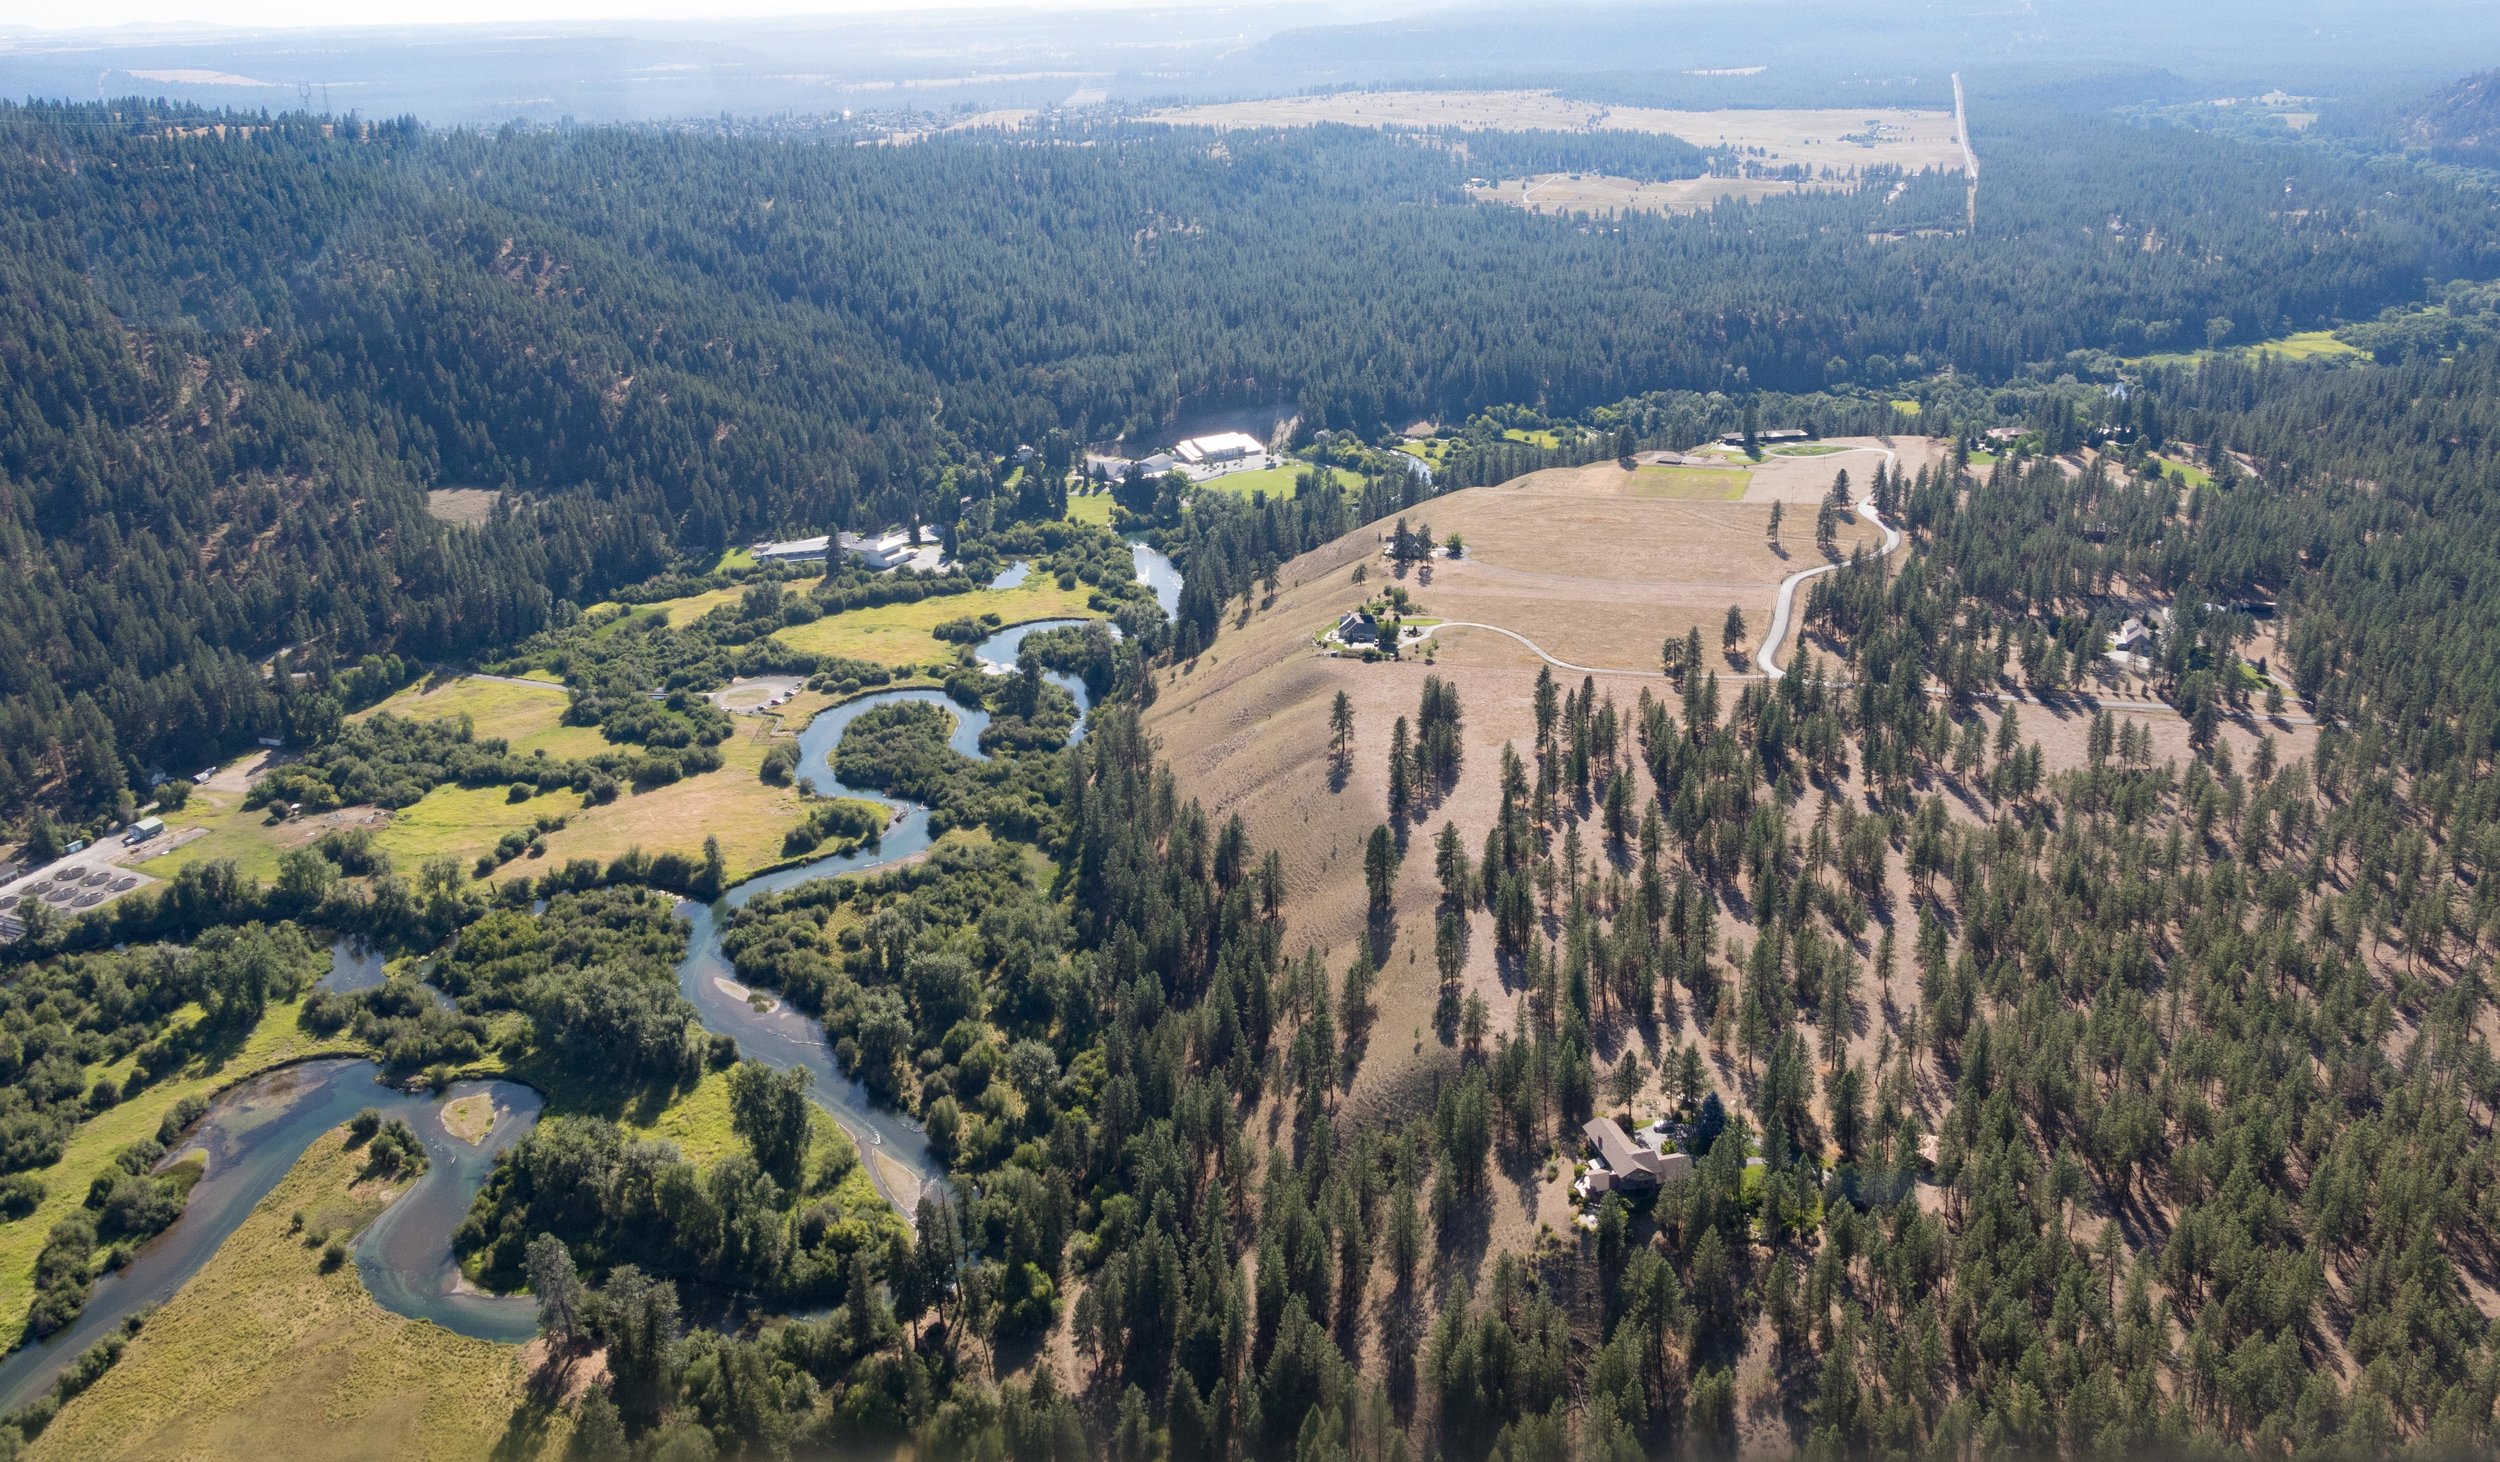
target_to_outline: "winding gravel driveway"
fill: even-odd
[[[1843,564],[1828,563],[1790,574],[1779,586],[1772,619],[1755,657],[1765,678],[1776,681],[1786,673],[1771,657],[1787,636],[1797,589],[1806,580],[1836,571]],[[1856,511],[1863,519],[1879,528],[1885,536],[1878,557],[1887,557],[1897,550],[1902,540],[1901,531],[1882,520],[1872,500],[1856,504]]]

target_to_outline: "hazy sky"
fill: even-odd
[[[543,20],[744,18],[795,15],[845,15],[949,9],[1066,11],[1135,8],[1151,3],[1156,10],[1242,8],[1239,0],[711,0],[440,0],[365,0],[346,6],[335,0],[88,0],[78,5],[48,6],[29,0],[0,0],[0,33],[17,26],[66,31],[91,31],[120,26],[217,25],[239,27],[396,25],[418,23],[467,24]],[[1377,3],[1345,7],[1375,11]]]

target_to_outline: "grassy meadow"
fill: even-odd
[[[361,1178],[365,1160],[345,1148],[343,1127],[321,1136],[200,1272],[150,1320],[114,1368],[61,1412],[27,1454],[42,1459],[263,1456],[275,1446],[294,1457],[551,1457],[560,1455],[570,1420],[529,1391],[523,1348],[471,1339],[384,1311],[365,1291],[353,1263],[323,1271],[320,1235],[354,1233],[367,1225],[393,1195]]]
[[[953,646],[934,637],[933,628],[946,621],[995,613],[1006,625],[1043,618],[1094,616],[1088,601],[1094,590],[1080,582],[1072,589],[1059,589],[1056,580],[1037,572],[1014,589],[985,589],[849,611],[778,631],[775,638],[792,647],[820,654],[838,655],[894,667],[912,667],[953,660]]]
[[[1225,473],[1197,483],[1198,491],[1214,491],[1244,498],[1262,491],[1272,498],[1289,498],[1293,496],[1299,476],[1311,469],[1308,463],[1288,461],[1280,465],[1256,470]]]
[[[300,1003],[271,1004],[256,1027],[228,1048],[209,1051],[179,1073],[86,1120],[72,1135],[60,1160],[31,1174],[45,1185],[46,1197],[29,1216],[0,1224],[0,1349],[16,1343],[33,1296],[33,1265],[52,1225],[82,1206],[93,1178],[110,1167],[116,1154],[131,1143],[153,1138],[166,1113],[186,1096],[208,1096],[269,1069],[317,1055],[357,1053],[352,1040],[317,1038],[299,1026]],[[121,1083],[129,1078],[134,1062],[128,1058],[88,1069],[88,1082],[108,1076]],[[186,1024],[199,1019],[195,1006],[177,1018]]]

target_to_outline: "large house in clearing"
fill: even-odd
[[[1346,614],[1338,623],[1335,633],[1340,642],[1346,645],[1376,645],[1380,639],[1378,623],[1365,611],[1358,609]]]
[[[1649,1190],[1691,1175],[1692,1159],[1682,1152],[1665,1151],[1636,1139],[1610,1118],[1597,1117],[1583,1125],[1594,1151],[1594,1162],[1584,1181],[1591,1196],[1611,1191]]]

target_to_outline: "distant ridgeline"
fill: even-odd
[[[1617,232],[1461,205],[1473,163],[1448,150],[1340,128],[1226,134],[1117,125],[867,149],[631,130],[433,134],[415,126],[158,109],[127,103],[0,107],[0,791],[0,821],[19,827],[35,805],[90,822],[135,802],[151,770],[179,775],[263,736],[314,737],[385,686],[335,678],[373,653],[414,668],[482,656],[564,621],[564,611],[668,570],[707,571],[722,548],[761,533],[917,522],[956,542],[1058,510],[1045,479],[1090,440],[1153,435],[1184,412],[1290,402],[1304,430],[1385,431],[1519,401],[1563,419],[1646,393],[1694,392],[1675,419],[1731,422],[1745,392],[1848,392],[1874,403],[1906,376],[2001,384],[2077,350],[2161,348],[2169,337],[2363,318],[2419,298],[2422,279],[2471,278],[2493,205],[2401,166],[2009,108],[1986,126],[1990,189],[1979,239],[1870,237],[1959,207],[1953,179],[1775,202],[1713,219],[1628,219]],[[1680,172],[1699,156],[1663,138],[1474,137],[1506,164]],[[500,491],[483,524],[437,522],[425,494],[449,486]],[[1017,445],[1036,445],[1042,471],[1005,486]]]

